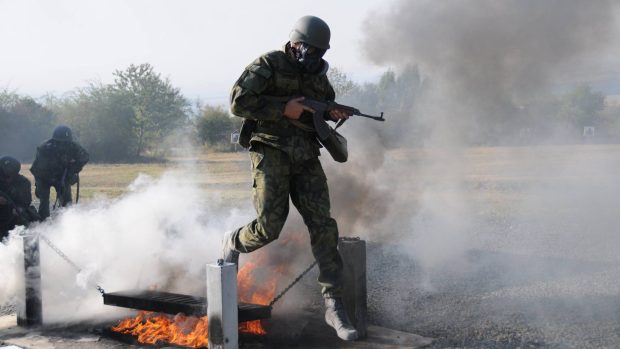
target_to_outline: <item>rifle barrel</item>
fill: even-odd
[[[385,119],[383,117],[383,113],[382,111],[380,116],[375,116],[362,113],[359,113],[356,115],[360,116],[373,119],[379,121],[385,121]]]

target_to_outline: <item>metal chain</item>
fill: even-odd
[[[273,305],[277,302],[295,285],[317,264],[317,261],[314,261],[310,266],[305,269],[302,273],[281,292],[269,303],[269,307],[273,307]]]
[[[269,307],[273,307],[273,305],[277,302],[295,285],[317,264],[316,260],[308,267],[291,283],[280,293],[269,303]],[[339,240],[342,241],[348,242],[353,241],[360,241],[360,237],[340,237]]]
[[[55,252],[70,265],[75,268],[78,273],[82,273],[82,269],[65,254],[46,237],[43,235],[39,234],[39,237]],[[104,290],[100,285],[96,285],[97,290],[103,295],[106,294]]]
[[[76,269],[76,270],[79,274],[82,270],[80,267],[67,256],[56,246],[46,237],[43,235],[39,235],[40,238],[54,251],[63,259],[69,264]]]

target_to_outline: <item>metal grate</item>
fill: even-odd
[[[171,314],[183,313],[190,316],[206,316],[207,312],[207,301],[205,297],[201,297],[157,291],[134,290],[109,293],[104,294],[104,304],[121,307]],[[264,305],[260,305],[243,303],[239,303],[238,310],[238,321],[242,322],[263,319],[271,318],[271,307]]]

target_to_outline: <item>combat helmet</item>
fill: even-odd
[[[72,134],[72,130],[67,126],[63,125],[59,125],[54,129],[52,139],[59,141],[72,141],[73,139]]]
[[[4,156],[0,158],[0,175],[11,178],[17,176],[20,171],[21,167],[21,163],[16,159],[10,156]]]
[[[303,42],[320,49],[326,50],[330,48],[329,42],[331,34],[328,24],[321,19],[315,16],[303,16],[295,24],[289,36],[290,42]]]

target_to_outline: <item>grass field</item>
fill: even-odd
[[[193,159],[181,158],[172,158],[166,162],[141,164],[88,164],[80,174],[80,200],[88,201],[100,196],[104,196],[112,198],[119,196],[128,191],[128,186],[141,174],[157,178],[169,171],[173,171],[180,176],[185,176],[205,190],[221,190],[225,198],[232,200],[239,200],[249,198],[248,184],[251,179],[249,168],[249,159],[247,153],[225,153],[205,154]],[[28,170],[30,164],[23,164],[21,173],[27,177],[34,183],[34,179]],[[73,190],[74,196],[76,189],[74,185]],[[34,184],[33,186],[33,199],[34,197]]]
[[[620,177],[620,145],[575,145],[570,146],[518,147],[479,147],[456,150],[446,149],[393,150],[389,152],[386,163],[405,163],[413,171],[412,176],[418,184],[417,188],[436,189],[448,181],[458,181],[473,201],[488,207],[493,206],[493,211],[509,211],[532,192],[527,190],[542,183],[559,182],[595,182],[615,176]],[[132,164],[88,164],[81,173],[81,200],[88,201],[100,196],[117,197],[126,192],[129,184],[141,174],[158,177],[167,171],[173,171],[180,176],[185,176],[205,190],[221,192],[224,198],[232,201],[249,199],[251,177],[248,153],[244,152],[203,154],[195,158],[173,158],[164,163]],[[30,164],[23,164],[22,174],[33,180],[28,170]],[[464,165],[454,172],[453,162],[456,157]],[[323,156],[323,162],[332,161]],[[346,170],[348,165],[339,165]]]

